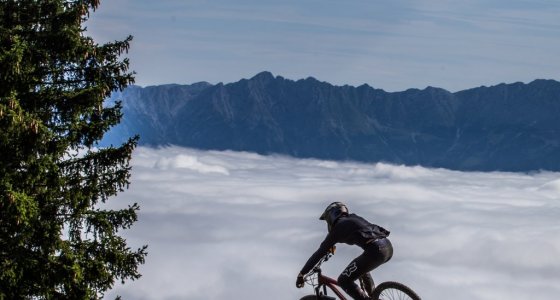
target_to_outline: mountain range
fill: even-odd
[[[399,92],[389,92],[366,85],[356,86],[337,86],[311,78],[292,80],[263,71],[251,78],[228,84],[211,84],[204,82],[187,85],[166,85],[145,87],[131,86],[122,92],[114,93],[108,101],[121,100],[123,105],[123,121],[107,134],[102,144],[117,143],[134,134],[140,134],[140,145],[157,146],[175,145],[203,149],[246,151],[264,154],[280,154],[303,158],[368,162],[382,162],[469,171],[503,171],[526,172],[540,170],[560,171],[560,82],[540,79],[529,83],[515,83],[479,87],[453,93],[441,88],[410,89]]]

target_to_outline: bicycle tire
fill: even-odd
[[[324,300],[329,300],[333,299],[336,300],[337,298],[324,295],[322,296],[317,297],[316,295],[307,295],[300,299],[301,300],[321,300],[326,299]]]
[[[396,282],[383,282],[375,288],[373,295],[373,299],[388,300],[421,300],[421,298],[410,288],[403,284]]]

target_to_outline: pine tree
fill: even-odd
[[[143,263],[146,255],[146,246],[133,250],[119,234],[137,221],[137,203],[120,210],[107,209],[106,201],[128,187],[130,172],[129,160],[138,138],[134,137],[118,147],[98,148],[97,144],[105,132],[121,120],[121,103],[110,104],[104,103],[113,90],[122,90],[133,81],[133,72],[129,72],[129,62],[123,55],[127,53],[132,38],[99,45],[87,35],[84,23],[101,3],[97,0],[0,0],[0,299],[98,299],[118,281],[139,279],[138,266]]]

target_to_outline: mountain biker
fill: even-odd
[[[327,221],[328,228],[328,234],[318,249],[308,260],[297,276],[296,285],[299,289],[304,286],[304,275],[310,272],[322,257],[327,254],[332,247],[337,243],[344,243],[361,247],[364,251],[361,255],[354,259],[350,263],[338,278],[338,285],[349,295],[354,299],[359,300],[369,300],[368,295],[354,282],[362,276],[365,287],[368,292],[373,290],[374,284],[369,272],[386,262],[390,260],[393,254],[393,248],[387,237],[391,233],[380,226],[371,223],[356,214],[349,214],[346,205],[340,202],[332,202],[325,210],[319,219]]]

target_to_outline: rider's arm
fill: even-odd
[[[319,248],[308,260],[299,273],[304,275],[308,273],[319,261],[322,257],[326,255],[329,251],[337,242],[335,237],[334,230],[327,235],[325,239],[321,244]]]

